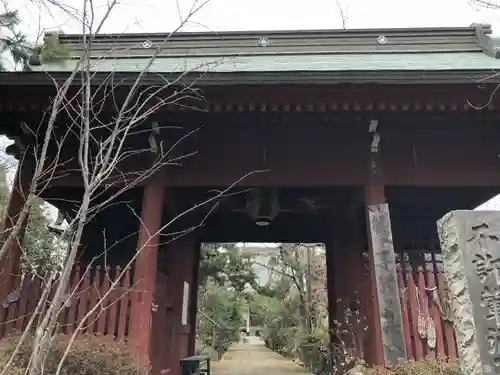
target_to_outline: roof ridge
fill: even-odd
[[[160,38],[188,39],[193,38],[197,39],[204,38],[210,39],[255,37],[263,35],[281,37],[313,36],[334,37],[352,36],[361,35],[407,35],[411,36],[426,35],[454,35],[461,34],[470,36],[475,34],[479,26],[486,34],[492,33],[491,24],[474,23],[465,27],[428,27],[406,28],[382,28],[360,29],[316,29],[294,30],[262,30],[240,31],[207,31],[197,32],[158,33],[106,33],[98,34],[93,39],[97,41],[111,39],[129,39]],[[79,40],[83,34],[68,34],[61,32],[48,31],[44,35],[58,35],[61,41],[68,42]]]
[[[208,57],[307,54],[358,54],[420,53],[483,52],[492,57],[496,58],[500,56],[500,40],[491,36],[492,30],[489,24],[473,24],[468,27],[456,28],[367,29],[347,30],[266,31],[206,33],[181,33],[173,35],[167,40],[168,34],[106,34],[98,35],[93,39],[92,50],[92,58],[130,58],[151,56],[156,49],[162,49],[156,57]],[[54,33],[45,34],[59,43],[71,45],[72,55],[77,58],[83,54],[82,35]]]

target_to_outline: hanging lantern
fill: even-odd
[[[265,227],[270,225],[271,221],[279,214],[279,199],[278,190],[274,188],[255,188],[248,193],[247,198],[246,208],[249,215],[255,222],[259,226]]]

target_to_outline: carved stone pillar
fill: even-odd
[[[438,221],[438,230],[442,251],[444,270],[448,287],[454,326],[458,347],[462,373],[466,375],[500,374],[500,211],[452,211]]]
[[[373,291],[372,312],[374,333],[376,340],[375,350],[377,364],[393,365],[402,359],[406,359],[406,352],[399,289],[397,278],[395,255],[393,243],[389,207],[385,200],[384,187],[371,185],[365,188],[366,215],[368,228],[369,244],[370,275]]]
[[[149,358],[150,353],[151,335],[151,324],[153,305],[153,298],[156,286],[159,236],[157,233],[161,226],[165,191],[164,187],[159,179],[152,179],[145,185],[142,203],[141,220],[138,238],[137,250],[140,251],[135,263],[134,274],[134,290],[136,291],[132,306],[131,326],[129,336],[135,344],[139,356]]]

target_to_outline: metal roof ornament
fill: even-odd
[[[259,39],[258,44],[261,47],[267,47],[269,44],[269,39],[265,37],[263,37]]]
[[[500,39],[497,37],[493,37],[488,34],[492,34],[491,25],[486,24],[474,23],[470,25],[475,28],[475,32],[478,43],[481,48],[485,54],[494,58],[500,58]]]
[[[151,48],[153,44],[151,40],[147,39],[142,43],[143,48],[147,49]]]
[[[387,37],[383,36],[378,36],[377,41],[377,43],[383,45],[387,44]]]

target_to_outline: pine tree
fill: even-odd
[[[0,14],[0,51],[2,58],[0,61],[0,71],[4,71],[8,69],[5,63],[5,57],[7,53],[16,67],[20,65],[24,68],[29,67],[29,58],[30,54],[28,49],[25,35],[24,35],[16,30],[20,22],[18,11],[9,11],[4,13]]]
[[[20,67],[24,70],[31,70],[31,62],[36,61],[37,63],[44,62],[58,62],[66,60],[70,56],[70,52],[67,46],[62,46],[55,35],[47,35],[42,43],[38,45],[34,45],[28,42],[27,38],[23,33],[18,31],[20,23],[20,19],[18,11],[9,11],[4,13],[0,13],[0,71],[4,71],[9,70],[6,61],[7,57],[11,59],[14,65],[14,70]]]

